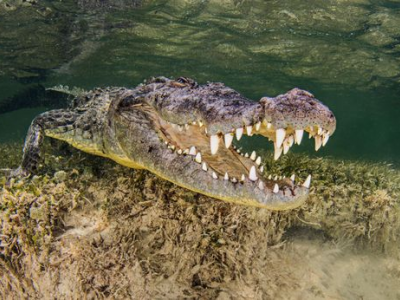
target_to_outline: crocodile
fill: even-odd
[[[32,174],[37,172],[43,158],[42,144],[45,136],[64,141],[76,148],[88,153],[108,158],[126,167],[147,170],[177,185],[214,198],[234,203],[276,210],[284,210],[296,208],[306,200],[310,190],[311,174],[304,180],[298,180],[294,175],[288,178],[266,176],[261,159],[255,151],[243,154],[237,146],[244,135],[251,136],[262,135],[274,144],[274,160],[287,153],[293,144],[300,144],[305,130],[314,138],[316,150],[325,145],[336,128],[336,119],[330,109],[319,101],[309,92],[296,88],[275,97],[262,97],[258,102],[250,100],[222,83],[211,82],[201,85],[192,79],[184,77],[173,79],[162,77],[153,77],[132,89],[122,87],[98,88],[77,95],[68,109],[51,110],[38,115],[31,123],[25,142],[19,174]]]

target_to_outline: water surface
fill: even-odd
[[[48,87],[60,84],[89,89],[98,86],[134,86],[151,76],[160,75],[175,77],[180,76],[191,76],[201,83],[208,81],[221,81],[255,100],[265,95],[274,96],[296,86],[311,91],[334,111],[338,121],[338,127],[328,146],[316,155],[331,155],[339,158],[399,162],[399,127],[400,105],[399,101],[400,65],[400,9],[397,1],[313,1],[306,4],[302,1],[148,1],[126,7],[120,2],[112,8],[91,6],[89,1],[40,2],[31,6],[18,6],[18,2],[13,2],[13,10],[0,8],[0,104],[22,94],[27,88],[38,84]],[[32,115],[15,112],[15,117],[2,116],[0,131],[0,142],[24,139],[23,131]],[[313,153],[311,144],[294,150]],[[260,139],[253,147],[270,147]],[[17,105],[14,109],[24,109]]]

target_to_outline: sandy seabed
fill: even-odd
[[[45,165],[38,176],[8,181],[1,176],[0,207],[1,228],[0,237],[0,294],[2,299],[231,299],[400,299],[399,204],[400,172],[386,165],[311,158],[299,155],[288,155],[278,164],[273,164],[269,153],[264,154],[266,171],[276,174],[295,171],[301,178],[310,173],[315,174],[309,200],[301,208],[283,212],[271,212],[266,210],[225,203],[180,188],[145,171],[128,169],[107,160],[87,155],[64,146],[47,151]],[[18,165],[20,145],[0,146],[1,167]]]

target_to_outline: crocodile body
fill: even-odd
[[[62,140],[85,152],[109,158],[124,166],[145,169],[163,178],[188,189],[222,200],[276,210],[292,209],[301,205],[307,197],[310,184],[310,177],[302,183],[296,183],[294,178],[279,179],[264,178],[261,158],[254,153],[248,154],[241,153],[234,145],[238,143],[243,135],[263,135],[275,144],[275,160],[295,143],[300,143],[304,130],[309,132],[315,139],[317,148],[326,143],[329,137],[335,131],[336,121],[331,111],[308,92],[296,88],[275,98],[263,97],[257,102],[251,101],[232,89],[220,83],[197,84],[194,80],[182,77],[175,80],[161,77],[149,80],[133,89],[121,88],[96,89],[76,97],[69,109],[55,110],[43,113],[34,119],[30,127],[25,143],[23,159],[20,171],[28,173],[37,172],[41,157],[41,146],[44,136]]]

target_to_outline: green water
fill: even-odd
[[[60,84],[85,88],[114,85],[133,87],[148,77],[157,75],[193,77],[201,83],[208,81],[221,81],[256,101],[264,95],[275,96],[296,86],[310,91],[331,108],[337,117],[337,130],[326,147],[315,154],[310,143],[295,147],[294,151],[306,151],[312,155],[400,163],[400,98],[400,2],[359,0],[339,1],[213,1],[178,0],[174,1],[143,1],[140,7],[123,7],[124,2],[120,0],[114,8],[83,6],[84,1],[39,2],[33,6],[19,5],[18,1],[9,1],[13,9],[5,8],[5,1],[0,1],[0,103],[4,103],[12,97],[16,97],[29,87],[39,84],[47,87]],[[33,114],[17,110],[6,114],[0,114],[0,142],[21,140]],[[271,147],[264,139],[254,139],[252,148]]]

